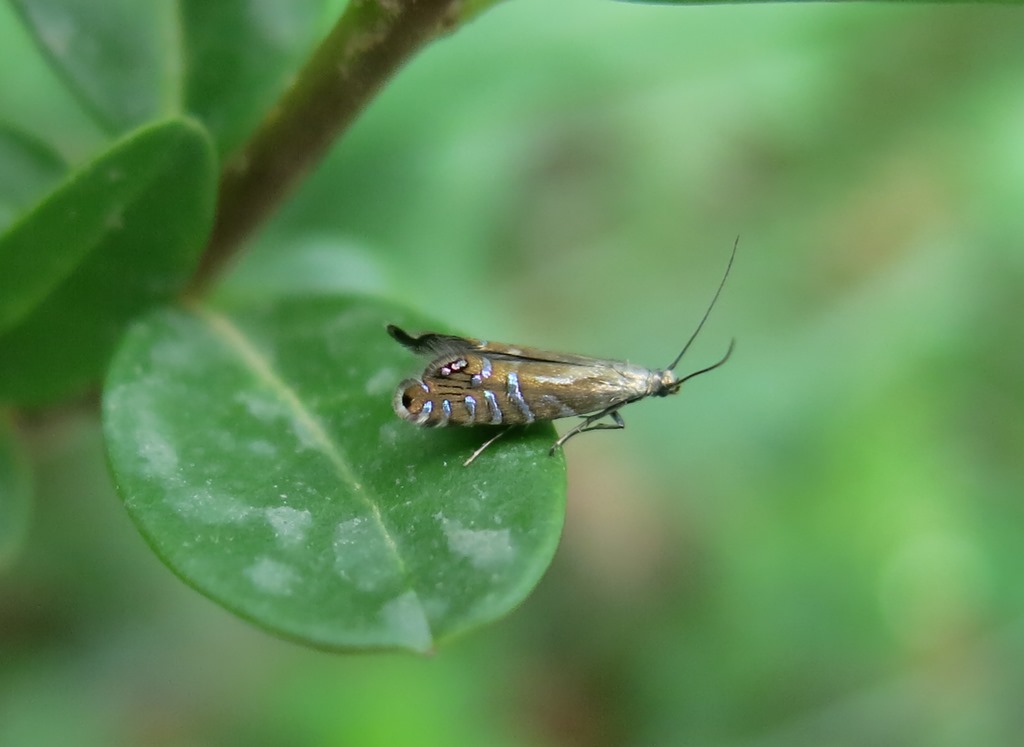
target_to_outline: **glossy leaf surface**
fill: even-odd
[[[187,62],[183,84],[184,107],[209,127],[220,153],[229,153],[237,149],[287,85],[318,37],[325,16],[337,0],[296,0],[254,3],[241,0],[184,0],[180,5],[183,30],[183,55]]]
[[[433,326],[396,307],[362,298],[336,296],[293,300],[223,313],[204,308],[170,309],[151,314],[130,330],[113,361],[104,396],[104,427],[114,479],[130,513],[161,558],[187,582],[231,610],[279,634],[325,648],[432,650],[437,642],[504,615],[525,598],[548,566],[560,535],[564,511],[564,460],[546,453],[555,435],[549,424],[503,438],[467,468],[461,464],[494,431],[484,428],[419,429],[395,417],[390,402],[396,383],[425,365],[386,336],[383,325],[390,320],[417,329]]]
[[[0,400],[38,405],[84,387],[99,376],[126,322],[146,307],[175,293],[190,274],[209,228],[215,194],[215,160],[205,132],[189,121],[173,120],[141,129],[116,144],[92,163],[72,174],[59,188],[0,237]]]
[[[68,167],[63,160],[44,143],[25,132],[0,122],[0,232],[4,231],[22,211],[26,210],[58,183]]]
[[[26,25],[58,74],[66,81],[71,91],[110,132],[120,132],[176,110],[177,43],[173,3],[148,3],[142,6],[134,0],[13,0]]]
[[[699,6],[716,5],[740,5],[779,4],[780,0],[618,0],[622,2],[648,4]],[[903,4],[931,5],[952,4],[962,5],[964,0],[903,0]],[[973,0],[977,4],[1000,5],[1008,5],[1021,4],[1024,0]],[[820,0],[784,0],[785,2],[799,4],[820,4]],[[831,0],[832,4],[841,4],[847,0]]]

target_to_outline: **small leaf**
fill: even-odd
[[[176,35],[167,32],[175,27],[173,3],[148,3],[142,6],[135,0],[12,0],[38,44],[48,56],[54,69],[67,81],[73,93],[111,132],[120,132],[172,111],[176,104]]]
[[[560,535],[564,511],[564,460],[547,454],[555,433],[549,424],[505,436],[467,468],[461,464],[493,431],[487,428],[420,429],[396,417],[389,404],[396,384],[425,365],[384,334],[388,320],[420,330],[433,326],[396,307],[359,297],[296,298],[224,313],[198,307],[160,310],[130,328],[112,363],[103,401],[104,427],[114,478],[128,511],[161,558],[187,582],[222,605],[274,632],[320,647],[349,650],[394,648],[428,652],[440,641],[504,615],[524,599],[548,566]]]
[[[618,0],[622,2],[649,4],[700,6],[713,5],[746,5],[784,2],[801,4],[820,3],[822,0]],[[903,2],[921,4],[962,4],[964,0],[903,0]],[[981,4],[1021,4],[1024,0],[974,0]],[[845,3],[850,0],[830,0],[836,4]]]
[[[42,142],[28,133],[0,121],[0,233],[10,224],[16,216],[32,205],[56,185],[67,170],[67,166],[63,159]]]
[[[246,0],[184,0],[180,3],[183,31],[186,77],[184,83],[186,109],[209,126],[220,153],[229,153],[238,148],[288,84],[317,37],[324,0],[295,0],[253,3]]]
[[[125,324],[143,309],[174,294],[189,276],[209,228],[215,196],[215,160],[206,133],[188,121],[173,120],[139,130],[111,148],[97,160],[71,175],[51,196],[0,237],[0,400],[37,405],[85,387],[99,376]]]
[[[20,447],[12,424],[6,414],[0,412],[0,570],[7,566],[17,554],[24,541],[28,529],[32,494],[31,473],[27,459]]]

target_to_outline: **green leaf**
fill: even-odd
[[[212,291],[211,303],[233,305],[242,304],[271,296],[278,297],[307,294],[324,295],[351,293],[378,295],[391,285],[383,268],[381,259],[363,247],[334,237],[317,235],[288,237],[279,234],[269,239],[263,237],[247,246],[245,253]]]
[[[0,238],[0,400],[35,405],[84,388],[101,373],[126,323],[145,308],[174,294],[188,278],[209,229],[215,197],[215,159],[205,132],[189,121],[173,120],[142,129],[119,142],[95,161],[74,173],[50,196]]]
[[[745,5],[775,3],[818,4],[822,0],[618,0],[622,2],[626,2],[646,4],[671,4],[695,6],[741,4]],[[902,3],[927,4],[933,5],[938,4],[1023,4],[1024,0],[970,0],[966,3],[962,0],[902,0]],[[835,4],[846,3],[850,0],[831,0]],[[887,4],[896,5],[900,3],[891,2]]]
[[[62,158],[41,141],[24,131],[0,122],[0,233],[8,226],[17,215],[33,204],[55,186],[68,168]]]
[[[27,459],[18,442],[13,426],[7,414],[0,412],[0,569],[5,568],[17,554],[26,537],[29,523],[32,492],[31,473]]]
[[[392,648],[428,652],[440,641],[505,615],[526,597],[550,562],[564,521],[564,457],[547,455],[555,433],[549,423],[503,437],[467,468],[461,464],[493,431],[487,428],[420,429],[396,417],[389,404],[396,384],[425,365],[384,334],[388,320],[420,330],[433,326],[392,305],[356,297],[294,298],[226,313],[195,307],[156,311],[131,328],[114,358],[104,393],[103,418],[111,469],[128,511],[160,557],[188,583],[227,608],[271,631],[318,647],[349,650]]]
[[[53,66],[68,83],[72,91],[103,125],[115,132],[120,132],[159,116],[177,111],[177,46],[175,9],[173,3],[147,3],[142,6],[135,0],[11,0]]]
[[[183,0],[181,7],[185,52],[185,104],[188,111],[198,117],[210,128],[220,153],[229,153],[237,149],[287,85],[321,31],[324,0],[294,0],[254,3],[244,0]]]

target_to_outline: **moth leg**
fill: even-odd
[[[473,452],[471,456],[463,463],[464,468],[468,466],[487,448],[499,438],[509,431],[512,427],[508,427],[499,431],[485,442]]]
[[[549,455],[553,455],[555,450],[563,446],[571,437],[587,431],[610,429],[621,429],[626,426],[616,406],[587,417],[576,426],[558,439],[549,450]],[[597,422],[608,416],[614,421],[611,423],[605,423]]]

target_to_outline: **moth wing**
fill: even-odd
[[[478,350],[481,342],[475,339],[435,333],[425,333],[417,337],[409,334],[395,325],[390,324],[386,326],[388,334],[399,343],[414,353],[420,355],[435,356],[456,354]]]
[[[607,365],[610,361],[593,357],[545,350],[536,348],[485,342],[482,347],[475,349],[478,351],[496,358],[503,359],[558,364],[572,366],[592,367],[596,365]]]
[[[424,333],[416,338],[394,325],[388,325],[387,331],[398,342],[416,354],[436,357],[454,355],[460,355],[473,352],[505,360],[532,361],[574,366],[591,367],[598,365],[618,364],[625,362],[545,350],[536,348],[435,333]]]

